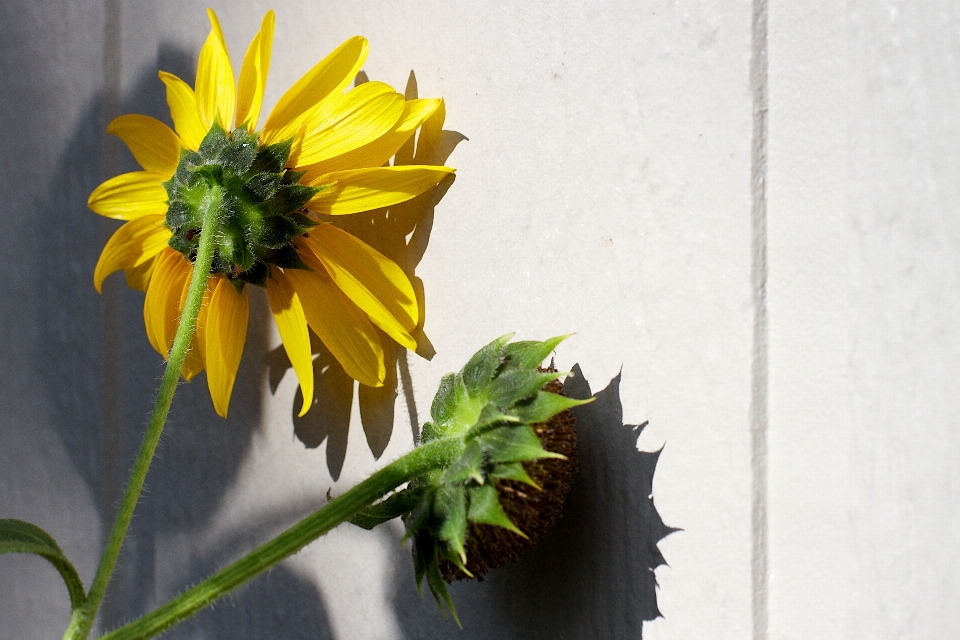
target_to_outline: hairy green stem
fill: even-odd
[[[465,446],[461,438],[449,438],[435,441],[417,448],[379,471],[281,534],[154,611],[102,637],[101,640],[142,640],[155,636],[209,605],[230,591],[298,551],[308,544],[358,513],[401,485],[431,470],[443,468],[462,455]]]
[[[197,318],[201,308],[213,257],[222,200],[222,189],[211,188],[202,204],[203,212],[203,228],[207,233],[201,233],[191,280],[182,315],[157,396],[153,411],[104,551],[84,605],[73,612],[70,624],[64,636],[64,640],[85,640],[89,634],[104,596],[126,535],[148,471],[165,424],[187,353],[195,332]]]

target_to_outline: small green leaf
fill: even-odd
[[[518,405],[514,408],[520,420],[527,423],[537,423],[544,422],[566,409],[591,402],[593,398],[582,400],[570,398],[549,392],[541,392],[529,403]]]
[[[469,492],[470,501],[468,519],[473,522],[502,527],[507,529],[527,539],[527,536],[508,517],[501,506],[496,488],[491,484],[478,487],[470,487]]]
[[[421,502],[422,490],[408,488],[393,494],[387,499],[366,508],[351,518],[350,522],[365,529],[370,530],[383,523],[411,512]]]
[[[482,472],[483,460],[483,453],[481,445],[478,441],[474,440],[467,444],[463,455],[449,466],[444,472],[441,478],[441,482],[446,483],[461,483],[473,478],[479,484],[484,484],[484,477]]]
[[[506,345],[505,355],[513,365],[525,368],[537,368],[555,348],[561,342],[573,334],[554,337],[542,342],[532,341],[520,341]]]
[[[512,369],[501,374],[489,386],[488,395],[489,401],[502,409],[508,409],[518,402],[531,397],[541,390],[545,384],[564,374],[554,372],[542,373],[535,370],[523,369]]]
[[[83,605],[86,598],[83,585],[74,567],[65,556],[55,540],[43,530],[35,525],[17,519],[0,519],[0,553],[30,553],[38,555],[49,561],[60,573],[67,587],[70,597],[72,609],[76,609]]]
[[[476,398],[492,379],[503,360],[504,346],[514,334],[510,333],[500,337],[490,343],[475,353],[461,371],[461,375],[468,393]]]
[[[527,425],[497,427],[478,437],[483,446],[489,462],[496,463],[503,463],[520,462],[548,458],[566,458],[560,454],[547,451],[543,448],[538,437],[531,427]]]
[[[518,481],[529,485],[539,490],[543,489],[532,480],[521,463],[516,461],[515,463],[502,463],[494,466],[493,470],[488,473],[489,479],[496,479]]]

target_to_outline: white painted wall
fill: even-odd
[[[182,389],[107,601],[103,617],[111,627],[162,602],[411,447],[411,412],[422,422],[440,374],[458,368],[476,347],[508,330],[527,338],[579,332],[557,351],[558,366],[581,365],[580,392],[602,390],[601,399],[584,414],[584,473],[558,532],[521,565],[453,589],[465,632],[443,622],[432,601],[419,601],[398,527],[366,532],[345,526],[169,636],[178,638],[956,638],[959,622],[960,8],[947,0],[925,2],[214,2],[237,63],[266,9],[278,11],[268,102],[345,37],[361,32],[372,42],[365,72],[402,90],[414,70],[420,96],[444,96],[448,128],[469,138],[457,145],[448,162],[459,174],[418,237],[430,239],[416,270],[427,290],[427,329],[438,353],[431,362],[410,354],[390,427],[362,429],[358,405],[375,406],[365,395],[337,421],[333,409],[310,422],[293,423],[295,381],[275,352],[278,342],[263,301],[253,302],[253,321],[229,420],[215,417],[202,379]],[[114,226],[85,209],[86,194],[132,161],[102,130],[113,114],[138,112],[166,118],[158,66],[191,79],[199,47],[209,30],[202,2],[125,0],[0,3],[0,263],[7,265],[0,315],[0,516],[32,520],[54,534],[89,583],[161,371],[142,329],[142,294],[126,289],[118,276],[99,298],[90,283],[94,262]],[[69,614],[65,590],[41,559],[0,556],[0,638],[50,638],[61,634]],[[658,568],[656,596],[663,618],[641,624],[651,606],[649,472],[656,463],[653,491],[663,522],[683,529],[658,545],[671,566]],[[634,449],[635,434],[623,425],[649,421]]]

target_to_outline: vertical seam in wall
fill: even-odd
[[[767,146],[768,74],[767,44],[768,8],[767,0],[754,0],[752,10],[752,46],[750,66],[750,79],[753,112],[751,162],[751,245],[752,253],[751,276],[754,313],[751,378],[751,404],[750,408],[752,489],[751,502],[752,551],[751,555],[753,640],[766,640],[768,633],[768,524],[767,520],[768,390],[767,261],[767,209],[766,192]]]
[[[121,376],[119,350],[121,325],[119,316],[120,302],[116,286],[109,283],[103,287],[102,346],[101,398],[102,420],[100,435],[100,517],[102,537],[106,540],[121,496],[122,473],[120,457],[120,413],[119,384]],[[103,76],[102,103],[104,124],[117,115],[120,107],[121,51],[120,20],[122,0],[103,0],[104,22],[102,69]],[[118,174],[120,169],[119,149],[115,141],[107,138],[102,145],[102,165],[105,178]],[[112,220],[104,220],[103,227],[104,243],[116,227]],[[113,619],[110,613],[111,599],[106,598],[100,619]]]

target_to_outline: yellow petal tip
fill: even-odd
[[[299,413],[298,412],[298,417],[302,417],[308,412],[312,405],[312,403],[305,398],[303,402],[302,407]]]

